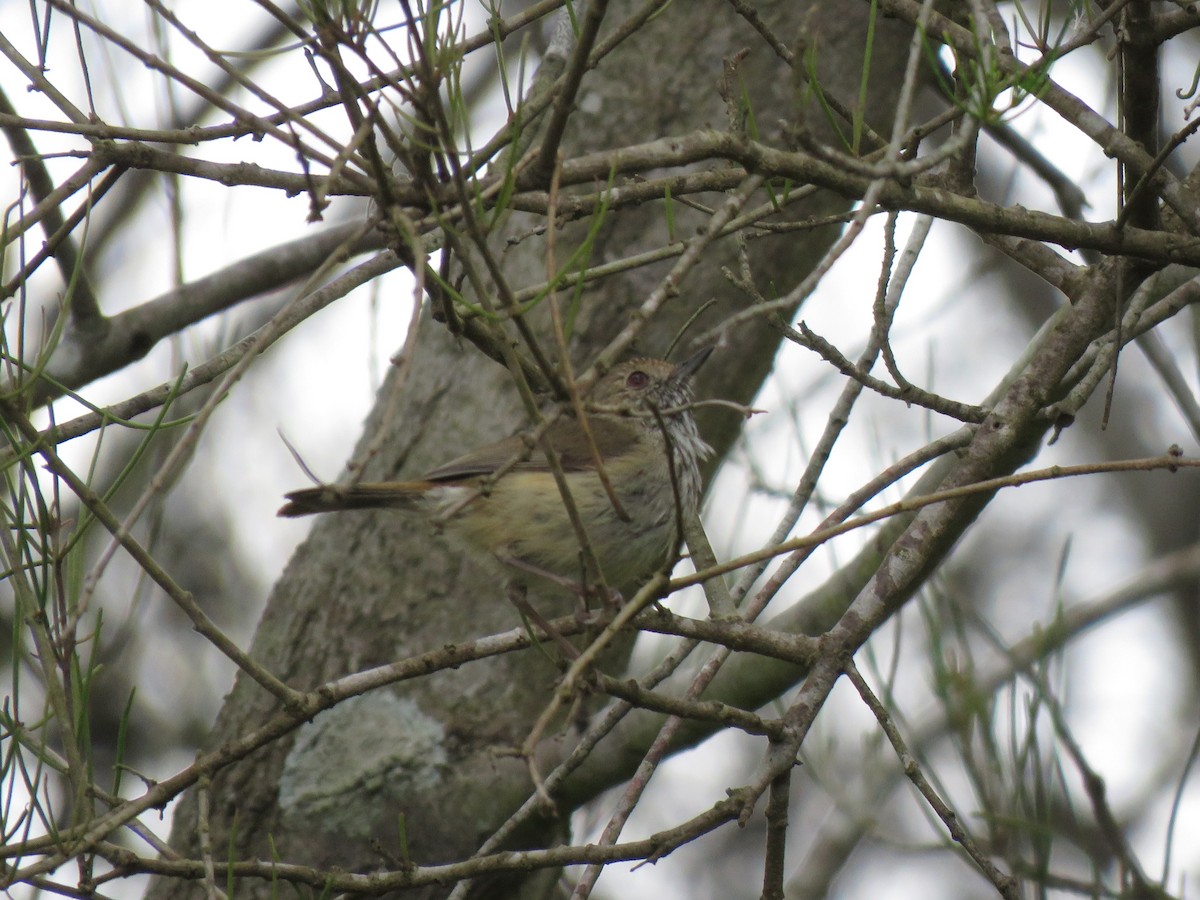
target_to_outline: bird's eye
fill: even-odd
[[[627,387],[639,390],[646,387],[649,384],[650,378],[648,374],[639,370],[635,370],[628,375],[626,381]]]

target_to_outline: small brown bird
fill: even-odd
[[[591,441],[575,418],[564,416],[551,425],[545,436],[557,455],[590,545],[609,585],[631,586],[664,563],[675,545],[677,504],[685,515],[695,514],[701,495],[700,462],[712,451],[700,436],[688,404],[693,400],[691,377],[713,350],[709,346],[677,366],[659,359],[633,359],[615,367],[598,381],[587,402]],[[414,510],[436,519],[454,511],[445,522],[447,530],[512,565],[577,582],[582,571],[580,545],[547,460],[539,448],[480,493],[481,483],[528,450],[520,435],[484,446],[437,468],[418,481],[330,485],[290,492],[278,515],[292,517],[327,511],[378,508]],[[594,454],[598,451],[620,507],[615,506],[597,473]]]

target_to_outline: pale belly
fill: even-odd
[[[514,557],[532,566],[575,581],[584,579],[581,544],[556,484],[543,473],[514,472],[494,484],[491,495],[473,500],[467,509],[445,521],[447,530],[498,556]],[[666,472],[646,477],[612,479],[641,488],[617,492],[624,516],[619,515],[595,473],[569,473],[567,479],[583,529],[610,586],[632,586],[665,564],[677,541],[676,499]],[[443,511],[465,497],[469,487],[447,485],[430,498]]]

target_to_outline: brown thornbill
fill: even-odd
[[[709,346],[677,366],[660,359],[634,358],[615,367],[598,381],[586,402],[590,439],[577,419],[563,415],[551,425],[545,436],[558,459],[589,542],[608,584],[630,586],[663,564],[677,537],[677,508],[686,516],[696,513],[701,494],[700,462],[712,451],[700,436],[689,406],[693,399],[691,377],[713,350]],[[444,523],[447,530],[506,562],[576,580],[582,571],[580,543],[545,455],[538,447],[530,455],[522,437],[515,436],[479,448],[437,468],[418,481],[330,485],[290,492],[279,516],[297,516],[328,511],[379,508],[413,510],[439,520],[453,510]],[[613,502],[598,473],[595,461],[597,450],[617,502]],[[489,485],[482,483],[523,453],[527,457]]]

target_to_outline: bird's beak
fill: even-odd
[[[715,345],[709,345],[698,351],[679,364],[672,375],[672,380],[681,381],[690,378],[703,364],[715,349]]]

